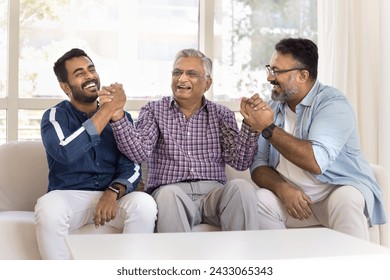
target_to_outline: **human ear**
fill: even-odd
[[[307,70],[301,70],[299,75],[299,79],[301,82],[305,82],[309,80],[310,74]]]
[[[206,90],[204,91],[208,91],[212,83],[212,79],[213,78],[209,77],[206,82]]]
[[[68,97],[69,97],[69,96],[71,92],[71,90],[68,84],[63,82],[60,82],[60,86],[61,88],[65,93]]]

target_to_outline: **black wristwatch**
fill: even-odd
[[[268,140],[272,137],[273,133],[273,131],[276,127],[276,126],[273,122],[272,124],[263,129],[262,134],[263,137]]]
[[[119,199],[120,195],[120,189],[119,187],[114,185],[110,185],[107,189],[109,189],[111,191],[115,192],[117,195],[117,200]]]

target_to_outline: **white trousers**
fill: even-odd
[[[257,202],[255,189],[247,180],[236,179],[230,181],[225,185],[212,181],[184,182],[166,185],[160,187],[152,193],[157,203],[158,207],[157,232],[187,232],[192,230],[192,227],[201,223],[205,223],[216,226],[220,226],[224,230],[257,230],[259,227],[259,213],[257,209]]]
[[[368,220],[364,213],[365,207],[365,201],[361,192],[354,187],[350,186],[342,186],[334,189],[327,198],[310,206],[313,214],[309,219],[302,221],[294,218],[288,214],[284,206],[274,193],[266,189],[261,188],[257,192],[257,196],[259,201],[260,215],[260,229],[279,229],[315,226],[321,225],[337,231],[345,233],[365,240],[369,240]]]
[[[39,198],[35,207],[35,219],[37,240],[40,252],[43,259],[70,259],[69,252],[65,243],[64,236],[70,232],[87,224],[92,224],[96,206],[103,192],[99,191],[90,191],[56,190],[48,193]],[[155,225],[157,210],[156,204],[153,198],[149,195],[145,193],[136,191],[126,195],[118,200],[116,218],[107,223],[107,224],[120,230],[124,233],[153,233]]]

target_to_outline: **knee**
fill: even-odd
[[[258,188],[260,189],[256,190],[256,196],[258,201],[258,205],[261,207],[265,207],[264,206],[268,207],[272,205],[276,205],[279,204],[279,200],[275,194],[271,191],[267,189],[262,188]]]
[[[360,211],[364,210],[365,204],[365,200],[362,194],[359,190],[354,187],[350,186],[341,186],[334,190],[331,194],[329,200],[329,208],[332,209],[338,209],[342,210],[349,209],[357,209]]]
[[[256,192],[257,199],[260,201],[266,201],[275,200],[276,198],[275,194],[271,191],[267,189],[261,188],[259,188]]]
[[[226,184],[225,189],[227,192],[231,192],[243,194],[255,195],[255,189],[253,185],[251,183],[244,179],[235,179],[230,181]]]
[[[136,191],[124,196],[119,203],[119,207],[123,208],[127,212],[137,212],[137,214],[143,214],[141,215],[147,214],[154,215],[154,217],[157,213],[157,206],[155,201],[152,196],[148,194],[143,192]]]
[[[181,190],[177,185],[173,184],[171,184],[169,185],[161,186],[152,194],[157,203],[162,202],[170,201],[176,198],[179,192],[182,192],[182,188]]]
[[[67,207],[67,203],[62,197],[57,195],[53,192],[49,192],[38,199],[37,203],[34,210],[35,214],[36,223],[45,223],[50,224],[55,223],[55,224],[59,221],[60,217],[70,217],[69,208]]]

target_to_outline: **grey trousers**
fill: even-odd
[[[221,227],[224,231],[233,230],[259,230],[259,215],[255,188],[248,181],[240,179],[230,180],[226,185],[213,181],[183,182],[161,186],[152,193],[157,203],[158,212],[157,223],[157,232],[190,232],[195,225],[203,223]]]

